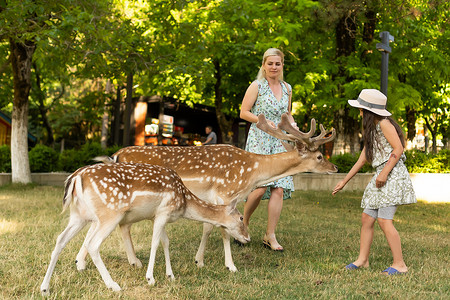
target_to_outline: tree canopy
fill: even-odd
[[[450,80],[449,30],[450,5],[448,1],[387,0],[345,1],[280,0],[276,1],[246,0],[180,1],[158,0],[108,0],[88,1],[8,0],[0,2],[0,110],[14,113],[14,109],[29,103],[28,119],[30,131],[48,145],[65,139],[83,141],[99,138],[103,111],[109,111],[132,75],[134,85],[127,90],[137,95],[157,95],[172,97],[190,105],[197,103],[215,106],[220,126],[227,131],[231,121],[238,116],[240,104],[247,87],[255,78],[264,52],[269,47],[279,47],[285,54],[285,78],[293,87],[293,112],[298,123],[306,126],[312,116],[328,127],[335,126],[340,137],[337,141],[343,149],[355,152],[358,138],[355,128],[359,123],[356,112],[347,108],[346,99],[355,99],[362,88],[380,88],[380,54],[376,49],[380,32],[389,31],[395,38],[389,63],[388,107],[407,131],[410,138],[418,119],[422,119],[434,139],[438,136],[447,142],[449,138]],[[20,73],[13,49],[28,50],[29,86],[14,81]]]

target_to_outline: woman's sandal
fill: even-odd
[[[282,252],[284,251],[283,247],[273,248],[270,242],[266,240],[263,239],[263,246],[266,248],[273,250],[273,251]]]

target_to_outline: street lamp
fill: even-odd
[[[391,47],[389,46],[389,42],[393,42],[395,38],[391,35],[390,35],[388,31],[384,31],[380,33],[381,43],[377,43],[376,46],[377,50],[381,51],[382,56],[381,69],[381,84],[380,88],[381,92],[387,96],[388,86],[388,67],[389,53],[391,53]]]

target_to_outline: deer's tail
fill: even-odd
[[[78,174],[73,174],[67,178],[65,184],[65,190],[63,198],[63,207],[62,214],[66,210],[73,201],[76,201],[77,197],[82,195],[83,194],[82,179]]]
[[[102,162],[106,164],[112,164],[117,163],[117,156],[109,157],[111,156],[98,156],[94,158],[91,160],[98,162]]]

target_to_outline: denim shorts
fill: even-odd
[[[379,218],[385,219],[392,220],[397,209],[397,206],[387,206],[389,207],[385,207],[377,209],[370,209],[368,208],[364,209],[363,213],[365,213],[370,216],[376,219]]]

